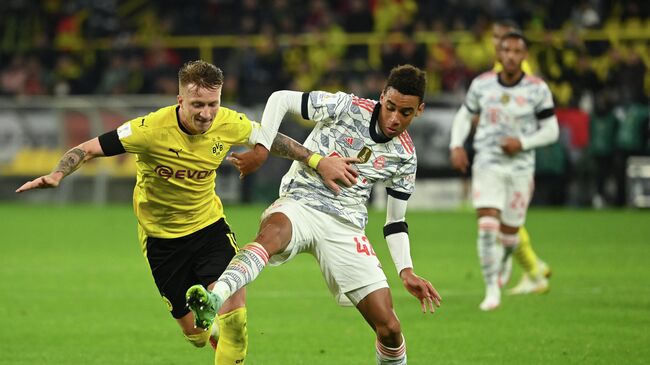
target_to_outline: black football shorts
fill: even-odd
[[[185,300],[185,293],[190,286],[200,284],[206,287],[218,279],[238,250],[234,234],[223,218],[218,221],[198,231],[179,238],[163,238],[147,237],[146,245],[147,251],[146,255],[156,284],[160,293],[174,318],[180,318],[189,312]]]

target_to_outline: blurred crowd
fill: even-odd
[[[650,90],[650,36],[650,2],[646,0],[536,0],[474,0],[198,0],[182,2],[169,0],[6,0],[0,3],[0,95],[155,94],[177,94],[177,68],[185,61],[205,56],[198,47],[185,47],[182,43],[200,44],[195,37],[232,36],[209,48],[211,60],[225,71],[224,101],[247,105],[263,103],[272,91],[280,89],[313,90],[346,90],[369,97],[378,97],[387,71],[397,64],[411,63],[428,71],[427,99],[434,100],[441,95],[463,95],[473,77],[492,67],[495,55],[490,26],[497,19],[510,19],[519,24],[532,41],[529,60],[534,70],[549,83],[561,112],[566,132],[564,144],[541,153],[541,174],[547,173],[552,181],[566,175],[571,166],[589,166],[573,174],[598,177],[596,198],[619,205],[626,198],[622,182],[609,189],[610,174],[619,176],[627,155],[648,153],[647,113]],[[586,150],[592,163],[581,163]],[[166,40],[176,39],[172,47]]]
[[[530,60],[536,70],[550,82],[560,105],[578,105],[589,90],[615,101],[645,100],[650,85],[646,70],[650,60],[646,28],[650,27],[649,2],[641,0],[620,1],[590,0],[580,1],[546,0],[538,1],[410,0],[315,0],[306,2],[294,0],[198,0],[190,2],[130,0],[46,0],[41,1],[9,0],[0,3],[0,56],[1,64],[0,93],[7,95],[32,95],[176,93],[175,73],[180,63],[200,56],[198,49],[164,47],[161,36],[234,35],[232,43],[212,49],[213,61],[224,69],[229,80],[224,94],[244,104],[263,102],[270,91],[282,88],[350,89],[364,95],[376,93],[386,71],[398,64],[413,63],[429,72],[429,97],[444,92],[463,92],[473,76],[491,67],[494,57],[490,25],[494,19],[513,19],[532,35],[539,35],[533,44]],[[358,42],[346,47],[347,38],[359,33],[377,35],[381,41],[370,44]],[[311,42],[278,42],[278,35],[297,35],[312,34]],[[586,41],[582,36],[589,29],[606,30],[606,38]],[[636,31],[646,37],[612,42],[620,33]],[[371,55],[373,47],[379,47],[379,60]],[[254,42],[247,35],[263,35]]]

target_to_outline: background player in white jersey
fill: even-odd
[[[540,258],[535,251],[531,242],[530,236],[525,226],[521,226],[518,233],[519,243],[513,253],[506,255],[504,265],[499,275],[499,283],[502,287],[506,285],[510,278],[512,267],[512,257],[513,255],[524,271],[516,286],[507,291],[511,294],[518,294],[541,293],[548,291],[548,280],[535,280],[540,274],[547,278],[550,278],[551,270],[547,263]],[[514,21],[507,19],[494,21],[492,28],[493,42],[496,53],[496,59],[492,71],[499,72],[503,70],[503,66],[498,59],[498,52],[499,46],[502,36],[510,32],[520,32],[518,25]],[[534,74],[531,66],[526,58],[522,63],[521,69],[525,74],[532,75]],[[476,115],[473,124],[478,124],[478,115]]]
[[[197,285],[188,291],[188,304],[198,318],[204,318],[206,325],[210,323],[213,314],[230,295],[255,279],[267,263],[278,265],[287,261],[299,253],[308,252],[316,258],[330,290],[340,304],[354,304],[376,333],[376,359],[378,364],[406,364],[406,348],[399,321],[393,309],[391,294],[379,261],[364,232],[367,221],[366,203],[375,182],[385,181],[388,193],[387,216],[384,232],[394,264],[406,289],[420,301],[423,312],[434,311],[434,305],[439,307],[441,298],[430,282],[415,274],[409,248],[408,227],[405,221],[407,200],[413,191],[417,161],[414,147],[406,129],[413,119],[424,111],[423,96],[426,82],[424,72],[407,64],[392,70],[378,103],[341,92],[335,94],[319,91],[304,93],[292,91],[276,91],[268,100],[262,119],[262,127],[272,126],[274,132],[287,112],[301,113],[303,117],[318,122],[303,145],[320,153],[310,158],[310,168],[294,163],[282,181],[279,199],[264,212],[257,238],[237,254],[210,292]],[[358,157],[358,175],[353,186],[335,191],[328,189],[314,170],[323,156]]]
[[[483,310],[493,310],[500,305],[501,295],[498,283],[498,274],[501,268],[504,246],[511,252],[518,243],[518,229],[524,223],[528,205],[533,193],[534,161],[534,148],[549,144],[557,140],[559,131],[551,93],[545,82],[539,78],[523,73],[522,63],[527,56],[527,41],[519,32],[509,32],[502,37],[498,55],[504,69],[497,73],[493,71],[484,73],[473,80],[465,100],[454,119],[450,144],[452,165],[459,169],[466,169],[468,161],[463,144],[469,133],[473,114],[480,116],[474,140],[475,157],[472,169],[472,198],[478,217],[478,254],[486,286],[486,295],[479,307]],[[534,280],[546,280],[542,274]],[[499,231],[502,245],[498,245]]]

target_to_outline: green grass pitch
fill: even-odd
[[[391,284],[396,308],[407,340],[409,364],[641,364],[650,362],[650,211],[531,210],[527,225],[537,252],[553,266],[550,294],[539,296],[504,297],[500,310],[482,314],[477,308],[484,292],[475,249],[475,220],[472,212],[410,212],[408,216],[416,272],[432,281],[443,297],[443,306],[433,315],[420,313],[419,303],[401,287],[380,232],[384,219],[383,212],[371,212],[367,234],[381,260]],[[159,297],[137,242],[135,220],[129,206],[44,206],[0,204],[0,364],[213,364],[211,349],[196,349],[187,343]],[[267,268],[249,288],[249,365],[295,364],[374,364],[374,335],[355,309],[337,307],[326,288],[314,259],[303,254],[284,266]],[[263,206],[237,206],[225,208],[241,246],[254,237]]]

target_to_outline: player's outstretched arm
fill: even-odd
[[[271,154],[276,156],[301,162],[309,165],[317,171],[321,176],[326,186],[333,190],[336,194],[340,193],[340,188],[337,181],[348,187],[356,184],[356,179],[358,172],[353,164],[360,161],[356,158],[323,157],[311,151],[293,139],[279,132],[275,137],[271,146]],[[262,146],[258,144],[255,148],[244,153],[233,153],[227,158],[240,172],[240,178],[244,177],[258,169],[266,159],[268,155],[268,151]]]
[[[14,192],[19,193],[30,190],[35,189],[54,188],[58,186],[63,178],[76,170],[85,162],[97,157],[104,155],[100,144],[98,138],[94,138],[71,149],[64,154],[52,172],[48,174],[27,182]]]
[[[302,162],[308,165],[319,173],[325,184],[338,195],[340,192],[340,186],[336,183],[339,182],[348,187],[355,185],[358,171],[353,164],[360,162],[358,158],[324,157],[311,151],[293,139],[278,132],[271,147],[271,153],[277,156]]]
[[[239,177],[242,179],[256,171],[262,166],[268,157],[269,152],[262,144],[256,144],[251,150],[241,153],[233,152],[226,159],[236,167],[239,172]],[[306,163],[312,152],[292,138],[279,132],[273,140],[273,144],[271,144],[271,154],[283,158]]]
[[[269,152],[262,144],[256,144],[252,149],[243,153],[232,152],[226,159],[234,165],[239,170],[241,179],[254,172],[261,167],[268,157]],[[271,145],[270,153],[278,157],[306,163],[313,152],[308,149],[293,139],[281,133],[277,133]]]
[[[415,274],[412,268],[405,268],[400,273],[400,277],[405,288],[420,301],[423,313],[430,311],[431,313],[435,312],[435,308],[440,306],[442,298],[429,281]]]

